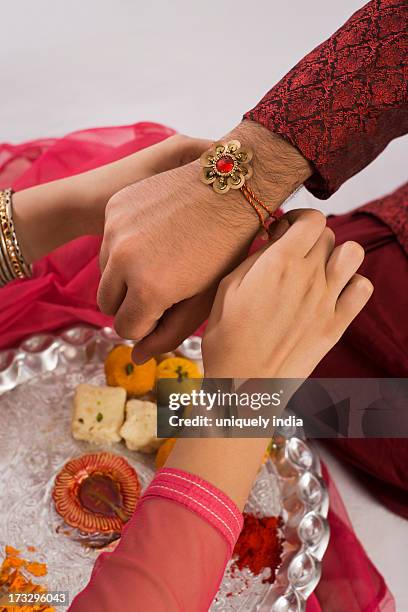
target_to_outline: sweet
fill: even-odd
[[[142,396],[152,390],[155,383],[156,367],[156,363],[155,359],[151,359],[143,364],[139,365],[134,364],[131,357],[132,351],[132,347],[127,345],[118,345],[108,355],[105,362],[105,372],[107,384],[111,386],[119,386],[125,388],[129,396]]]
[[[63,518],[67,524],[86,533],[105,532],[120,532],[133,513],[141,492],[140,484],[136,472],[123,457],[107,452],[83,455],[68,462],[56,476],[53,492],[53,498],[56,510]]]
[[[121,439],[119,432],[124,420],[126,396],[126,392],[123,388],[117,387],[99,387],[87,384],[80,384],[77,388],[74,397],[73,403],[72,432],[73,437],[78,440],[85,440],[89,442],[100,444],[107,443],[119,442]]]
[[[185,358],[179,357],[172,357],[165,359],[158,364],[156,374],[157,378],[176,378],[180,383],[186,379],[197,379],[202,377],[201,372],[198,366],[193,362]]]
[[[157,423],[157,408],[155,403],[148,401],[133,399],[126,402],[126,419],[120,431],[121,436],[124,438],[127,448],[134,451],[149,453],[155,452],[163,442],[156,437]]]
[[[190,394],[193,390],[199,390],[201,386],[201,382],[202,374],[197,364],[185,358],[179,357],[171,357],[158,364],[156,374],[157,382],[156,387],[157,399],[159,406],[164,406],[168,404],[169,398],[173,393],[186,393]]]

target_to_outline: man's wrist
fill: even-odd
[[[253,121],[244,120],[235,128],[219,140],[223,142],[234,139],[239,140],[243,147],[252,149],[254,154],[251,162],[253,169],[253,174],[248,183],[254,193],[272,210],[278,209],[292,193],[311,175],[312,171],[310,164],[299,152],[296,148],[263,126]],[[198,184],[200,169],[199,161],[194,161],[184,171],[197,181],[196,189],[202,194],[199,199],[205,202],[205,207],[210,215],[216,214],[220,221],[220,225],[228,228],[228,232],[236,237],[239,241],[252,239],[259,228],[259,219],[254,209],[246,200],[243,194],[238,190],[231,189],[224,195],[216,194],[211,187]]]
[[[312,173],[312,168],[310,164],[295,147],[263,126],[253,121],[244,120],[221,140],[238,139],[243,147],[252,149],[254,155],[252,161],[253,175],[248,182],[256,195],[273,209],[277,209]]]

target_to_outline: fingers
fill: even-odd
[[[114,316],[127,295],[127,287],[124,281],[112,268],[111,264],[108,262],[102,274],[97,293],[97,302],[101,312],[107,315]]]
[[[330,257],[326,266],[326,276],[328,288],[337,297],[360,267],[364,259],[364,249],[357,243],[353,241],[347,241],[334,249]]]
[[[358,274],[354,274],[350,281],[340,295],[337,301],[336,308],[336,318],[343,332],[346,328],[360,312],[370,298],[374,289],[370,280],[365,277]]]
[[[99,255],[99,268],[102,273],[103,273],[108,262],[109,258],[109,250],[106,244],[106,243],[105,239],[103,239]]]
[[[313,262],[317,265],[325,265],[329,259],[333,251],[335,243],[335,235],[331,228],[326,227],[322,233],[317,241],[307,254],[306,259],[307,259]]]
[[[276,245],[282,253],[287,254],[305,257],[319,239],[326,226],[326,217],[319,211],[312,209],[299,209],[297,210],[289,211],[285,216],[290,225],[289,229],[287,230]]]
[[[147,287],[137,290],[134,285],[132,289],[127,291],[126,296],[115,315],[114,327],[119,336],[136,341],[140,340],[149,334],[156,327],[157,323],[162,315],[162,312],[158,311],[155,306],[158,302],[153,293]]]
[[[295,252],[303,256],[308,253],[306,245],[310,243],[314,246],[319,243],[317,250],[312,256],[317,259],[322,257],[322,251],[326,260],[334,245],[334,234],[331,229],[325,228],[326,218],[319,211],[302,209],[289,212],[273,224],[269,242],[261,249],[244,260],[234,271],[224,278],[218,291],[223,294],[227,288],[233,285],[238,287],[254,265],[264,255],[271,259],[279,253],[279,259]],[[308,239],[303,239],[303,246],[299,246],[299,237],[305,231]],[[286,242],[282,248],[282,241]]]
[[[166,311],[153,331],[139,342],[134,348],[132,358],[137,363],[141,363],[153,356],[162,353],[173,350],[179,346],[183,340],[193,333],[208,316],[215,296],[216,288],[215,288],[178,303]]]
[[[275,222],[270,233],[268,242],[260,249],[248,257],[224,279],[226,281],[221,288],[222,291],[226,284],[227,285],[236,284],[236,287],[240,285],[242,281],[258,259],[278,241],[290,227],[289,221],[284,217]]]
[[[284,258],[289,255],[297,254],[302,257],[310,253],[312,258],[319,260],[323,255],[326,260],[334,245],[334,233],[330,229],[325,227],[326,219],[321,212],[309,209],[301,209],[288,212],[273,225],[269,242],[259,251],[249,257],[227,277],[228,285],[236,282],[238,286],[256,262],[265,254],[269,260],[279,254],[279,258]],[[308,245],[312,246],[308,250]],[[316,251],[312,250],[316,246]]]

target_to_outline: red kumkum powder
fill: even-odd
[[[278,530],[281,524],[281,517],[258,517],[254,515],[244,513],[244,525],[233,552],[235,566],[241,570],[246,566],[253,574],[258,575],[266,568],[270,568],[271,572],[271,576],[263,581],[273,583],[275,579],[275,573],[281,562],[282,548],[282,542]]]

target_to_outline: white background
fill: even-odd
[[[188,134],[213,138],[221,136],[239,121],[243,112],[251,108],[265,92],[305,54],[340,26],[363,2],[352,0],[339,2],[320,0],[286,0],[282,3],[271,0],[195,0],[142,1],[132,0],[35,0],[2,1],[1,6],[2,31],[0,38],[1,77],[0,116],[0,141],[16,142],[43,136],[57,136],[76,129],[104,125],[124,124],[142,120],[162,122]],[[400,610],[408,610],[408,600],[403,575],[408,566],[407,547],[401,548],[406,524],[377,504],[336,461],[328,458],[358,533],[373,560],[384,574],[398,599]],[[328,202],[317,201],[303,189],[291,202],[290,206],[316,206],[327,212],[338,212],[350,209],[395,188],[407,179],[408,142],[406,137],[393,142],[375,162],[341,188]]]
[[[320,0],[287,0],[278,3],[274,0],[167,0],[71,0],[67,2],[51,0],[1,2],[2,33],[0,37],[1,77],[0,116],[0,141],[16,142],[41,136],[52,136],[91,126],[121,124],[142,120],[162,122],[188,134],[213,138],[220,137],[239,121],[243,112],[253,107],[260,97],[304,55],[341,25],[364,2],[349,0],[339,2]],[[327,213],[347,210],[393,189],[406,180],[407,137],[392,143],[383,154],[357,177],[351,180],[327,202],[320,202],[303,190],[290,205],[322,207]]]

